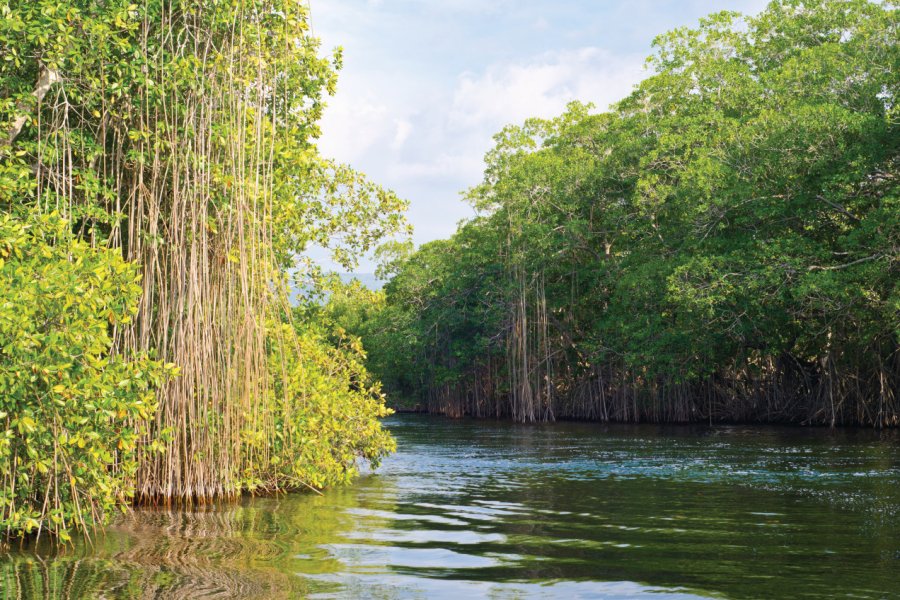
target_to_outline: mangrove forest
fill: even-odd
[[[130,0],[26,0],[0,3],[0,431],[0,529],[9,534],[54,533],[66,541],[74,529],[86,534],[126,504],[188,504],[233,499],[242,493],[322,488],[351,478],[359,457],[377,462],[394,444],[377,419],[387,413],[377,384],[369,384],[360,349],[351,341],[332,343],[327,324],[302,319],[290,302],[291,277],[309,244],[325,247],[346,267],[381,238],[405,230],[404,202],[347,167],[319,155],[315,143],[325,98],[334,91],[341,53],[324,58],[310,30],[306,7],[291,0],[164,0],[135,3]],[[308,287],[322,279],[309,267],[299,272]]]
[[[760,422],[887,427],[900,425],[900,170],[898,11],[895,2],[778,0],[754,17],[722,12],[656,38],[648,64],[651,74],[608,112],[575,102],[560,116],[503,128],[487,156],[483,181],[464,194],[478,212],[451,237],[413,249],[397,242],[383,248],[386,289],[378,302],[352,287],[333,299],[329,312],[365,342],[369,367],[398,406],[457,417],[465,415],[539,422],[566,419],[631,422]]]
[[[633,598],[900,598],[900,0],[720,0],[716,2],[544,0],[530,2],[339,0],[0,0],[0,598]],[[620,85],[610,106],[587,92]],[[638,77],[628,70],[636,49],[648,56]]]

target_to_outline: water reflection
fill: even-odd
[[[900,449],[896,434],[789,429],[624,427],[563,424],[543,428],[410,417],[389,420],[402,449],[377,474],[365,476],[353,488],[334,490],[323,497],[301,495],[246,500],[240,505],[193,511],[141,510],[122,518],[92,547],[82,545],[58,555],[46,547],[18,549],[0,558],[0,598],[107,598],[480,597],[727,597],[731,598],[852,596],[873,598],[898,597],[896,575],[900,562]]]

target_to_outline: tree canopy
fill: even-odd
[[[898,201],[898,3],[861,0],[776,0],[755,18],[724,11],[658,37],[648,63],[652,74],[608,112],[598,113],[589,105],[574,103],[560,117],[504,128],[486,158],[484,181],[467,193],[479,213],[449,240],[430,243],[395,264],[383,311],[358,327],[370,352],[370,366],[396,398],[441,413],[505,416],[526,422],[561,417],[627,421],[770,420],[810,423],[900,425],[900,385],[898,265],[900,260],[900,205]]]

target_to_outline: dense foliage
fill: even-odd
[[[627,421],[752,420],[900,425],[900,294],[897,284],[900,261],[898,92],[900,56],[897,3],[861,0],[776,0],[756,18],[718,12],[694,27],[659,36],[649,63],[653,73],[609,113],[593,114],[590,107],[574,103],[563,116],[503,129],[486,159],[485,181],[467,194],[480,213],[449,240],[434,242],[395,262],[384,309],[356,326],[371,353],[370,366],[396,399],[441,413],[504,416],[527,422],[561,417]]]
[[[393,445],[376,420],[385,412],[378,389],[363,390],[348,382],[366,378],[352,349],[331,346],[314,324],[292,324],[287,277],[312,243],[329,249],[346,266],[378,240],[404,229],[403,201],[348,168],[321,157],[314,146],[325,99],[335,88],[341,52],[325,58],[310,31],[306,6],[293,0],[107,0],[0,0],[0,218],[17,262],[4,265],[2,374],[13,391],[3,398],[8,445],[0,452],[4,519],[8,532],[90,525],[117,501],[192,502],[234,497],[244,491],[317,488],[347,480],[358,457],[376,460]],[[178,369],[179,376],[156,380],[147,356]],[[57,212],[66,223],[43,235],[35,226]]]
[[[275,397],[280,399],[281,417],[277,420],[275,440],[264,440],[274,457],[270,462],[273,473],[262,480],[275,482],[277,489],[294,489],[309,486],[319,488],[336,483],[347,483],[357,472],[359,457],[376,467],[383,456],[395,449],[395,443],[375,418],[387,416],[390,412],[385,406],[379,383],[372,380],[364,365],[364,354],[358,340],[351,339],[338,332],[335,340],[329,339],[331,330],[319,323],[300,323],[296,351],[283,353],[283,344],[273,344],[273,362],[285,369],[285,376],[276,379]],[[284,325],[283,336],[291,336],[290,326]]]
[[[0,428],[0,529],[28,532],[42,528],[66,535],[71,527],[102,520],[110,510],[133,494],[128,484],[136,469],[136,447],[139,435],[156,408],[153,388],[166,373],[162,364],[142,358],[128,360],[110,353],[113,341],[110,326],[119,327],[134,317],[140,293],[138,269],[114,251],[94,248],[70,234],[68,224],[52,214],[23,221],[0,214]]]

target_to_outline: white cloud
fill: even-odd
[[[342,161],[352,164],[365,159],[366,154],[374,147],[383,143],[385,136],[390,134],[392,110],[390,103],[370,92],[363,92],[358,94],[342,93],[330,99],[321,125],[323,136],[319,144],[320,149],[324,155],[337,158]]]
[[[336,98],[332,99],[322,123],[323,135],[320,146],[324,154],[354,165],[411,201],[410,218],[417,226],[416,239],[419,243],[452,234],[459,219],[472,215],[472,209],[459,201],[459,193],[481,181],[484,154],[492,147],[492,136],[507,124],[518,124],[530,117],[550,118],[561,113],[572,99],[595,103],[599,110],[624,97],[644,75],[641,58],[615,55],[594,46],[577,49],[543,53],[523,60],[494,62],[477,72],[467,71],[437,84],[425,78],[402,80],[374,69],[354,69],[350,62]]]
[[[642,58],[616,56],[595,46],[580,49],[547,53],[526,62],[493,65],[480,74],[465,73],[460,78],[454,95],[452,117],[461,126],[475,126],[480,123],[504,124],[520,122],[532,116],[548,118],[560,114],[571,100],[593,102],[601,111],[627,95],[633,85],[646,75],[642,68]]]
[[[459,181],[463,185],[456,191],[460,191],[467,185],[475,184],[479,179],[483,169],[482,157],[486,148],[480,152],[468,152],[468,148],[457,148],[455,153],[442,153],[428,157],[428,160],[412,160],[399,162],[391,166],[389,172],[392,180],[427,180],[434,179]]]
[[[694,24],[699,16],[718,9],[758,10],[766,0],[534,0],[311,0],[313,31],[322,38],[324,51],[340,44],[346,50],[336,98],[331,98],[321,125],[323,133],[319,146],[324,154],[350,164],[411,201],[409,217],[416,227],[416,242],[452,235],[457,221],[473,213],[459,198],[459,192],[481,181],[483,155],[491,148],[492,136],[507,124],[519,124],[529,117],[549,118],[560,114],[571,100],[591,102],[600,110],[628,95],[633,85],[647,75],[642,66],[653,36],[677,26]]]
[[[395,128],[394,137],[391,146],[392,149],[397,150],[401,148],[409,137],[413,130],[413,126],[411,122],[405,119],[394,119]]]
[[[640,58],[615,56],[599,48],[589,47],[576,50],[545,53],[526,61],[495,63],[479,73],[467,72],[459,75],[453,88],[432,90],[428,82],[408,84],[404,87],[379,85],[380,73],[360,74],[330,102],[322,125],[324,136],[321,145],[323,152],[350,163],[387,163],[392,179],[410,177],[466,177],[466,185],[472,185],[471,175],[480,173],[481,158],[488,149],[492,135],[509,123],[519,123],[533,116],[548,118],[560,114],[571,100],[594,102],[600,110],[627,95],[633,85],[645,75]]]

